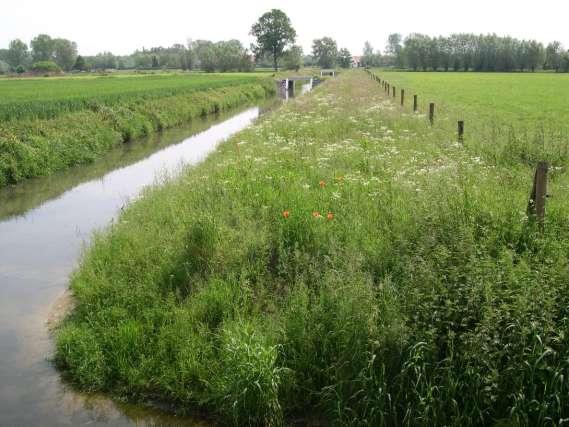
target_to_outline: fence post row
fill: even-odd
[[[547,193],[547,177],[549,166],[547,162],[541,161],[537,165],[535,173],[532,190],[528,204],[527,211],[528,217],[536,218],[542,226],[545,218],[545,209]]]
[[[417,112],[418,110],[418,95],[415,94],[413,97],[413,112]]]
[[[400,93],[401,102],[401,106],[404,106],[405,93],[404,89],[401,89],[401,95]]]

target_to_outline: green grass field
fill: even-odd
[[[526,212],[535,163],[519,153],[550,153],[533,147],[530,139],[495,139],[505,145],[491,149],[470,133],[464,145],[457,143],[453,118],[441,111],[432,127],[423,114],[412,114],[384,93],[363,71],[353,71],[328,80],[309,95],[297,99],[226,142],[203,163],[184,172],[181,177],[146,191],[108,230],[98,234],[71,282],[77,307],[57,333],[56,363],[78,387],[139,401],[168,401],[181,412],[198,408],[219,415],[221,424],[278,426],[294,421],[308,424],[396,426],[562,425],[569,416],[569,238],[566,162],[561,155],[551,175],[547,213],[543,229]]]
[[[457,120],[465,121],[465,143],[492,162],[504,162],[513,165],[517,163],[532,165],[541,160],[548,161],[558,167],[564,166],[569,159],[569,104],[565,101],[569,95],[569,75],[549,73],[451,73],[391,72],[375,70],[376,74],[396,88],[395,102],[400,103],[400,89],[405,89],[406,97],[405,111],[411,112],[414,93],[419,96],[419,114],[427,114],[430,101],[436,104],[435,127],[448,134],[457,133]]]
[[[95,104],[101,104],[109,106],[127,102],[143,102],[147,99],[183,94],[197,91],[257,82],[263,76],[259,74],[243,73],[209,74],[196,73],[184,74],[161,73],[163,74],[113,74],[106,76],[88,76],[9,79],[0,80],[0,120],[20,120],[26,118],[51,118],[60,114],[85,109]]]
[[[459,115],[467,121],[474,115],[492,122],[499,122],[516,126],[530,127],[543,126],[551,128],[559,127],[567,129],[569,114],[569,75],[552,73],[502,73],[418,72],[375,72],[397,87],[406,89],[411,101],[413,94],[418,94],[424,106],[429,102],[435,102],[442,108]]]

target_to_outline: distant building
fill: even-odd
[[[358,68],[363,66],[362,56],[352,56],[352,68]]]

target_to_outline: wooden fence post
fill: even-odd
[[[413,107],[413,111],[416,112],[418,111],[418,95],[414,95]]]
[[[542,226],[545,218],[545,208],[547,193],[547,177],[549,166],[547,162],[540,161],[538,164],[535,172],[532,190],[528,204],[527,211],[528,217],[536,218]]]
[[[396,88],[394,85],[392,89],[392,95],[394,99],[396,96]]]
[[[404,89],[401,89],[401,95],[400,93],[401,102],[401,106],[404,106],[405,93]]]
[[[434,103],[430,103],[429,108],[429,120],[432,126],[434,123],[435,105]]]
[[[462,143],[464,140],[464,121],[460,120],[462,121],[458,121],[458,141]]]

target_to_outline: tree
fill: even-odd
[[[54,54],[54,40],[48,35],[44,34],[40,34],[31,41],[32,56],[34,62],[47,61],[53,60]]]
[[[348,49],[344,48],[340,49],[340,50],[338,54],[338,61],[340,65],[340,67],[345,68],[350,68],[352,64],[352,56]]]
[[[528,65],[532,72],[534,72],[541,66],[542,66],[545,60],[545,54],[544,49],[542,44],[534,40],[533,40],[528,43]]]
[[[362,57],[363,65],[366,67],[372,67],[376,65],[378,65],[374,63],[374,50],[370,42],[366,41],[364,45],[363,54],[363,59]]]
[[[58,38],[53,40],[54,60],[62,69],[66,71],[70,71],[73,67],[75,63],[77,56],[77,44],[69,40],[65,39]]]
[[[290,70],[294,70],[298,71],[303,65],[303,51],[302,46],[294,45],[284,52],[283,59],[283,64],[285,69]]]
[[[402,53],[403,49],[402,42],[402,36],[397,33],[393,33],[388,36],[388,40],[386,48],[386,53],[392,57],[394,65],[401,67],[403,66],[403,57]]]
[[[10,42],[8,50],[6,53],[6,61],[14,70],[20,66],[24,66],[28,57],[28,47],[25,43],[18,39],[15,39]]]
[[[294,43],[296,38],[296,32],[292,26],[290,20],[286,14],[278,9],[273,9],[260,17],[258,21],[252,26],[250,34],[256,38],[256,43],[253,47],[254,54],[259,57],[266,53],[272,55],[274,71],[277,71],[279,59],[283,56],[286,47]]]
[[[563,50],[560,42],[556,41],[548,44],[545,50],[545,61],[544,68],[552,70],[559,71],[561,66],[562,52]]]
[[[215,46],[213,42],[205,40],[197,40],[195,43],[195,47],[196,55],[198,59],[201,69],[208,72],[211,72],[215,71],[217,64],[217,54]]]
[[[159,68],[159,63],[156,55],[153,55],[152,58],[152,68],[156,69]]]
[[[322,68],[333,68],[336,64],[338,56],[338,50],[336,41],[329,37],[322,37],[324,38],[314,40],[312,48],[313,52],[313,55],[317,61],[318,65]]]
[[[73,67],[74,70],[83,71],[85,71],[87,68],[85,59],[81,56],[77,56],[75,63]]]

